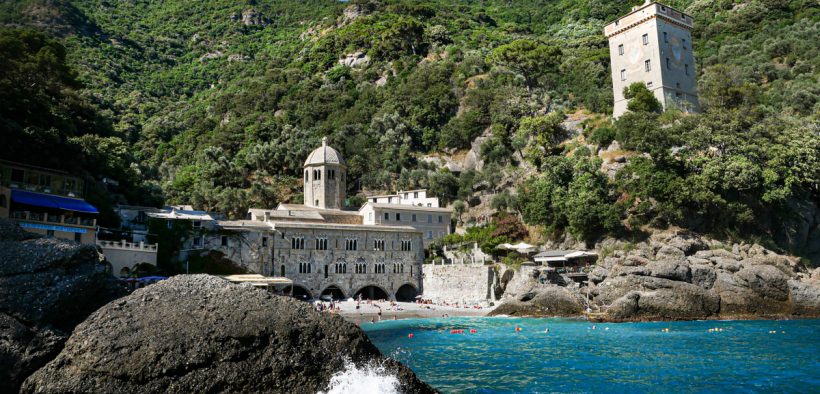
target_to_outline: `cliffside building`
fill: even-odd
[[[628,100],[623,97],[623,89],[636,82],[644,83],[666,109],[674,107],[689,112],[697,112],[699,108],[696,85],[695,62],[691,34],[693,23],[692,17],[665,5],[647,0],[643,5],[633,7],[631,12],[605,26],[604,32],[609,41],[614,99],[613,116],[617,118],[626,112]]]
[[[96,219],[98,212],[97,208],[83,200],[84,184],[82,180],[63,171],[38,167],[14,162],[0,161],[0,217],[9,218],[27,231],[92,245],[96,239]]]

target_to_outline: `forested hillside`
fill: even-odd
[[[646,226],[678,225],[706,232],[776,239],[789,248],[805,248],[815,219],[820,179],[820,102],[820,7],[815,0],[667,1],[695,18],[694,44],[703,114],[691,116],[670,111],[662,114],[638,95],[632,112],[613,123],[608,117],[612,100],[607,42],[602,26],[643,0],[471,1],[364,1],[230,0],[163,1],[25,0],[0,4],[1,127],[10,142],[0,145],[0,157],[65,168],[96,178],[107,176],[120,180],[129,203],[178,202],[239,215],[249,206],[274,206],[277,202],[298,199],[302,160],[324,135],[347,157],[351,191],[428,187],[449,202],[468,199],[477,183],[493,184],[510,169],[526,163],[538,172],[502,194],[494,208],[520,213],[523,220],[557,235],[567,231],[584,240]],[[425,154],[451,154],[467,148],[480,135],[490,136],[482,148],[483,170],[454,174],[419,160]],[[604,148],[617,139],[629,160],[612,178],[602,172],[598,149]],[[566,114],[586,112],[582,135],[573,135],[561,124]]]

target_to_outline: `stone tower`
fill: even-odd
[[[321,146],[309,154],[304,164],[304,204],[310,207],[322,209],[340,209],[344,207],[346,184],[346,165],[342,156],[338,151],[327,145],[327,138],[323,137]]]
[[[609,41],[614,99],[613,117],[618,117],[627,111],[627,100],[623,96],[624,88],[635,82],[643,82],[666,109],[673,107],[689,112],[697,112],[699,108],[696,90],[695,62],[691,36],[693,21],[692,17],[670,7],[647,0],[643,5],[633,7],[630,13],[605,26],[604,32]]]

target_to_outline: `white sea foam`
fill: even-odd
[[[326,392],[321,391],[317,394],[345,394],[349,393],[366,394],[372,393],[387,394],[398,393],[399,381],[397,377],[387,372],[383,366],[373,363],[358,367],[352,362],[346,359],[345,364],[345,368],[332,376]]]

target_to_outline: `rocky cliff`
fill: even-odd
[[[612,251],[589,272],[589,286],[575,289],[538,285],[538,272],[533,273],[530,290],[507,301],[494,313],[560,316],[578,314],[588,306],[594,311],[594,319],[622,321],[672,319],[815,317],[820,316],[820,268],[810,272],[797,258],[778,254],[755,244],[726,244],[685,232],[666,231],[655,233],[645,241],[637,244],[610,244],[606,248]]]
[[[435,391],[400,363],[383,357],[360,329],[336,315],[319,314],[308,304],[285,297],[275,296],[248,286],[231,284],[218,277],[204,275],[176,276],[105,305],[78,326],[59,355],[25,382],[22,392],[118,392],[268,392],[313,393],[326,389],[332,377],[351,363],[361,366],[379,365],[387,376],[397,381],[397,391],[420,393]]]
[[[74,327],[100,306],[124,294],[113,277],[105,272],[102,257],[94,246],[51,238],[45,238],[25,232],[6,220],[0,219],[0,393],[15,392],[26,377],[44,365],[59,352]]]

